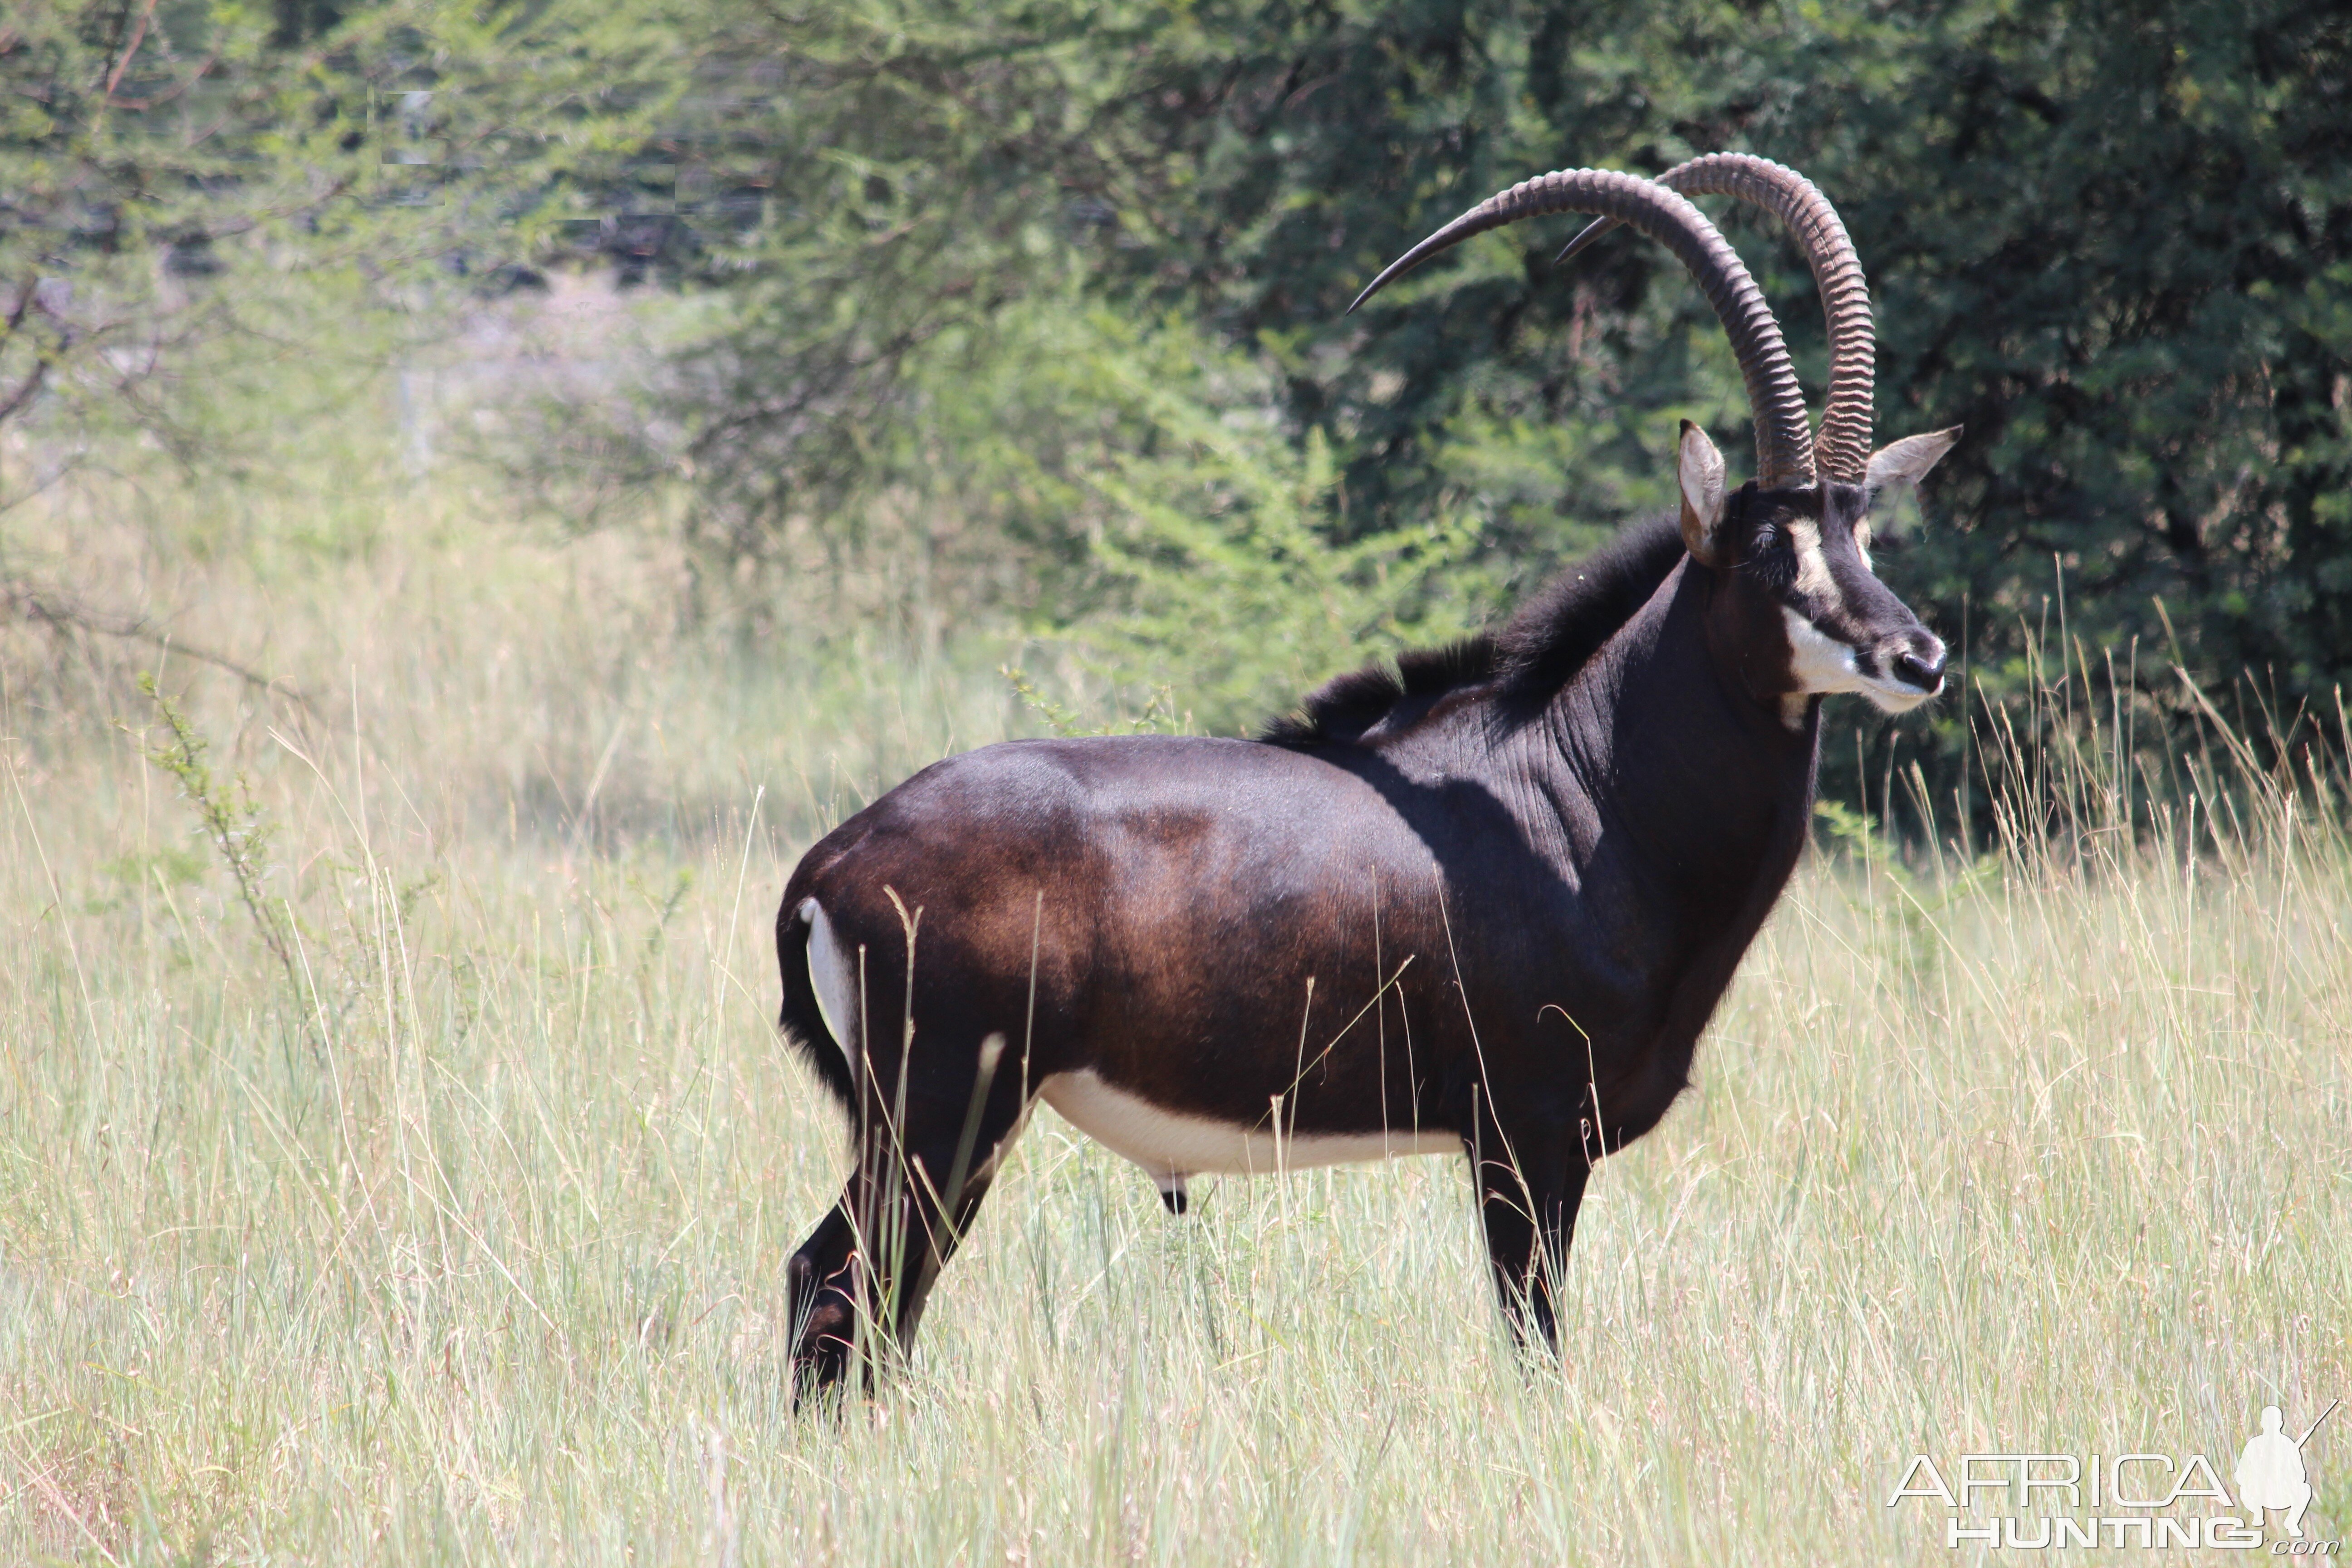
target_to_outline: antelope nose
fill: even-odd
[[[1894,662],[1893,673],[1902,681],[1931,694],[1939,689],[1947,665],[1946,651],[1939,643],[1931,643],[1929,652],[1925,656],[1917,649],[1907,649],[1897,655]]]

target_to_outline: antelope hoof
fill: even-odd
[[[792,1356],[796,1403],[839,1383],[845,1374],[853,1347],[855,1308],[846,1296],[837,1291],[828,1291],[816,1302],[795,1342]]]
[[[849,1293],[835,1283],[817,1284],[814,1270],[804,1259],[794,1259],[790,1270],[790,1321],[797,1325],[792,1353],[795,1404],[842,1381],[853,1351],[856,1307]]]

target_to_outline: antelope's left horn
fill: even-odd
[[[1681,193],[1728,195],[1774,214],[1788,227],[1804,255],[1816,281],[1827,320],[1831,358],[1830,386],[1816,445],[1818,465],[1832,478],[1855,486],[1864,483],[1871,453],[1874,416],[1874,333],[1866,280],[1854,247],[1834,207],[1812,182],[1792,168],[1748,153],[1713,153],[1685,162],[1656,177],[1656,183]],[[1564,261],[1614,226],[1617,220],[1602,216],[1576,236],[1555,259]]]

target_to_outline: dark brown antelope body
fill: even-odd
[[[1801,407],[1769,435],[1774,482],[1726,495],[1713,446],[1687,426],[1680,454],[1684,509],[1570,572],[1496,636],[1336,680],[1260,741],[1134,737],[1006,742],[938,763],[852,817],[809,851],[790,879],[778,925],[786,1030],[852,1114],[859,1152],[847,1192],[793,1262],[797,1360],[816,1382],[839,1376],[863,1312],[884,1342],[911,1334],[926,1292],[1036,1099],[1147,1171],[1179,1211],[1187,1178],[1454,1149],[1472,1156],[1495,1278],[1514,1321],[1553,1334],[1552,1291],[1591,1163],[1654,1127],[1686,1084],[1696,1041],[1806,842],[1822,696],[1852,689],[1904,708],[1938,689],[1944,650],[1868,569],[1866,512],[1878,488],[1916,479],[1949,438],[1898,443],[1853,482],[1814,477]],[[1695,208],[1654,186],[1614,215],[1713,236]],[[1617,186],[1563,192],[1559,206],[1592,212]],[[1785,353],[1750,371],[1750,387],[1786,373]]]

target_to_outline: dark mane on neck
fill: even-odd
[[[1501,630],[1434,649],[1402,653],[1393,669],[1379,662],[1335,678],[1307,697],[1295,712],[1269,722],[1259,737],[1268,742],[1297,749],[1387,739],[1407,728],[1449,695],[1477,689],[1516,710],[1538,706],[1564,686],[1649,599],[1685,552],[1676,521],[1670,516],[1629,528],[1609,545],[1562,571],[1524,604]]]

